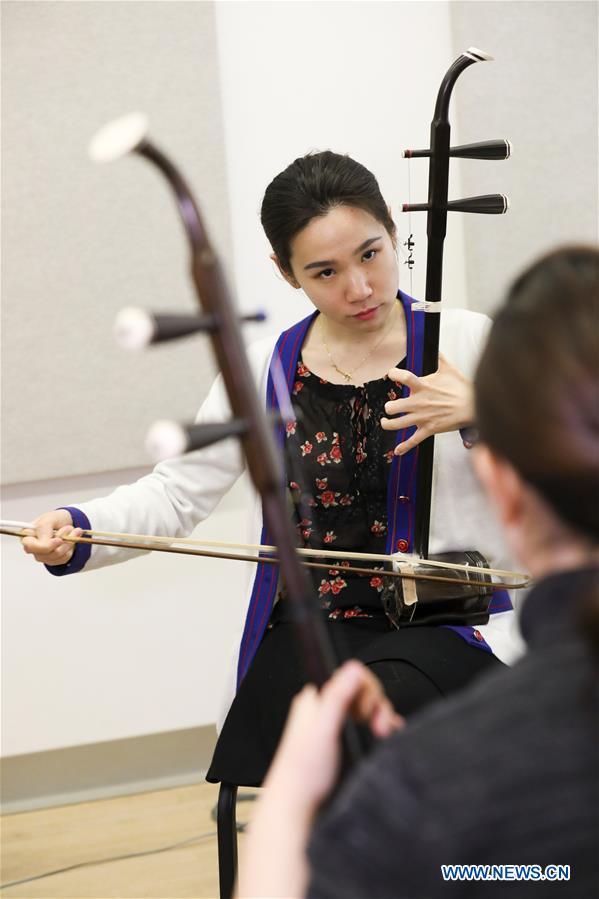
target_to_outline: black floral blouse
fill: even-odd
[[[380,425],[385,403],[400,396],[400,389],[386,377],[368,382],[362,386],[331,384],[311,372],[299,357],[292,399],[299,419],[287,425],[285,456],[288,489],[292,499],[300,545],[319,549],[331,547],[329,569],[309,569],[323,609],[328,610],[329,620],[384,615],[380,598],[383,582],[380,576],[360,575],[343,572],[350,562],[335,559],[335,550],[385,553],[387,533],[387,486],[396,435],[396,431],[384,431]],[[405,360],[397,366],[404,367]]]

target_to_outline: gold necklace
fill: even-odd
[[[324,323],[322,313],[319,319],[319,335],[321,343],[327,354],[330,365],[336,371],[344,378],[348,384],[351,380],[353,375],[372,355],[381,344],[390,331],[393,324],[394,315],[392,310],[390,314],[390,325],[385,330],[380,339],[372,346],[368,352],[350,372],[343,371],[336,363],[333,358],[324,336]]]

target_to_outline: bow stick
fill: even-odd
[[[511,146],[508,140],[494,140],[450,148],[450,127],[448,112],[452,90],[459,75],[472,64],[494,59],[489,54],[472,47],[461,54],[448,69],[439,88],[430,133],[430,148],[421,150],[406,150],[403,155],[408,158],[429,157],[428,203],[424,204],[403,204],[403,212],[427,211],[427,256],[425,298],[424,303],[415,304],[414,308],[423,310],[425,314],[424,343],[422,377],[437,371],[438,360],[442,281],[443,251],[448,211],[499,214],[505,213],[510,205],[506,196],[497,194],[466,198],[448,202],[449,157],[489,159],[505,159],[510,156]],[[434,440],[432,435],[419,445],[416,486],[416,502],[414,548],[420,556],[427,557],[430,525]]]
[[[308,678],[320,687],[328,680],[336,665],[336,660],[306,572],[296,553],[295,536],[283,493],[283,473],[263,406],[256,389],[241,333],[238,314],[235,310],[221,265],[211,245],[195,198],[178,169],[147,137],[147,118],[140,114],[132,114],[105,126],[93,139],[90,149],[92,159],[101,162],[119,158],[129,153],[140,155],[157,167],[167,180],[173,192],[189,244],[191,275],[204,320],[200,328],[209,334],[218,366],[223,378],[233,416],[229,423],[196,427],[208,429],[204,444],[237,435],[241,442],[251,479],[262,500],[264,519],[277,544],[280,563],[299,649]],[[345,729],[346,752],[354,761],[362,756],[366,736],[348,723]]]
[[[191,538],[124,533],[84,529],[82,536],[64,536],[60,538],[67,542],[128,548],[143,551],[162,551],[229,560],[279,564],[279,559],[272,554],[278,552],[275,545],[236,543]],[[480,568],[469,565],[416,558],[408,554],[384,554],[338,551],[333,554],[328,550],[296,547],[297,554],[301,557],[359,561],[369,562],[408,563],[412,569],[420,565],[453,571],[461,571],[480,576],[491,576],[522,579],[519,583],[494,582],[486,584],[490,590],[523,589],[530,586],[531,579],[526,573],[488,567]],[[335,562],[321,563],[303,561],[305,567],[328,570],[342,567],[344,572],[412,580],[436,581],[454,584],[471,585],[471,580],[422,574],[400,570],[385,570],[344,565],[340,566]],[[0,520],[0,535],[20,537],[30,536],[36,531],[33,523]],[[206,551],[200,547],[209,547],[228,549],[256,550],[260,553],[270,553],[269,557]]]

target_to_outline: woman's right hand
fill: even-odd
[[[25,552],[34,556],[37,561],[50,566],[66,564],[72,557],[76,544],[62,538],[82,536],[82,528],[74,528],[71,514],[65,509],[59,509],[41,515],[32,523],[35,529],[35,536],[28,536],[20,538]]]

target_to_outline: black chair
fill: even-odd
[[[219,871],[219,891],[220,899],[231,899],[237,873],[237,832],[236,809],[238,786],[223,782],[220,786],[216,811]]]

